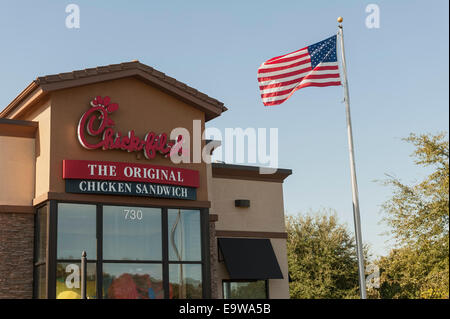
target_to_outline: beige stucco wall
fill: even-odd
[[[0,205],[11,205],[28,206],[32,204],[32,200],[34,196],[35,181],[35,140],[31,138],[0,136]]]
[[[290,297],[289,293],[288,270],[287,254],[286,239],[278,239],[270,238],[271,242],[280,267],[283,275],[283,279],[269,279],[269,298],[274,299],[289,299]]]
[[[28,117],[28,119],[39,123],[38,129],[35,140],[36,157],[35,162],[36,171],[35,176],[35,190],[33,198],[36,198],[48,192],[50,187],[50,174],[51,168],[50,164],[51,138],[51,111],[50,102],[46,102],[33,111]]]
[[[211,213],[219,215],[216,224],[216,230],[239,231],[272,232],[285,232],[284,209],[283,198],[282,183],[247,180],[220,178],[211,178],[211,195],[212,202]],[[270,238],[272,245],[283,275],[284,279],[273,279],[269,280],[269,298],[273,299],[282,298],[289,298],[288,268],[287,259],[286,239],[274,238]],[[217,289],[219,294],[219,298],[223,298],[222,284],[222,280],[229,278],[224,262],[219,262],[217,266]],[[250,199],[250,208],[236,208],[233,202],[237,199]]]
[[[211,187],[213,200],[211,209],[213,213],[218,215],[219,219],[216,225],[216,230],[256,231],[265,232],[285,232],[284,211],[282,187],[282,183],[220,178],[213,178]],[[236,208],[233,202],[237,199],[250,199],[250,208]]]

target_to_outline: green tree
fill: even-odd
[[[289,272],[291,277],[290,288],[291,298],[358,298],[359,294],[357,257],[355,247],[355,243],[346,226],[339,223],[335,213],[319,212],[315,214],[303,216],[299,215],[287,217],[286,221],[288,237],[287,242]]]
[[[380,258],[377,262],[381,272],[381,286],[379,292],[380,298],[449,298],[449,141],[444,132],[437,135],[424,134],[419,136],[412,134],[403,140],[412,143],[416,148],[412,155],[415,159],[415,164],[431,168],[432,172],[421,182],[411,185],[404,184],[397,178],[390,176],[384,183],[393,187],[394,191],[393,197],[382,206],[386,215],[385,222],[390,226],[396,242],[396,246],[388,256]]]

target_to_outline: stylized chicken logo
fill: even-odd
[[[92,107],[101,107],[103,108],[110,114],[114,112],[119,109],[119,104],[117,103],[109,103],[111,102],[111,98],[109,96],[105,96],[103,99],[101,96],[97,96],[90,103]],[[105,125],[109,127],[110,127],[115,125],[114,121],[107,116],[106,115],[106,120]],[[104,119],[104,115],[102,113],[99,117],[100,121]]]
[[[100,106],[104,108],[109,112],[107,113],[112,113],[118,109],[119,107],[120,106],[116,103],[110,103],[111,100],[109,96],[105,96],[103,99],[101,96],[98,96],[91,101],[91,106],[94,107]]]

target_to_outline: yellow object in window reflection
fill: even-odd
[[[67,290],[58,294],[57,299],[81,299],[81,296],[77,293],[73,291],[69,290]]]

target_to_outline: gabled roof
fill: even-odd
[[[52,91],[85,85],[111,80],[129,77],[134,77],[160,89],[165,92],[205,112],[205,117],[206,121],[210,120],[218,116],[223,112],[227,110],[223,103],[151,67],[141,63],[135,59],[135,61],[109,65],[63,73],[39,77],[35,80],[12,101],[0,114],[0,118],[6,117],[18,106],[24,101],[35,95],[33,99]]]

